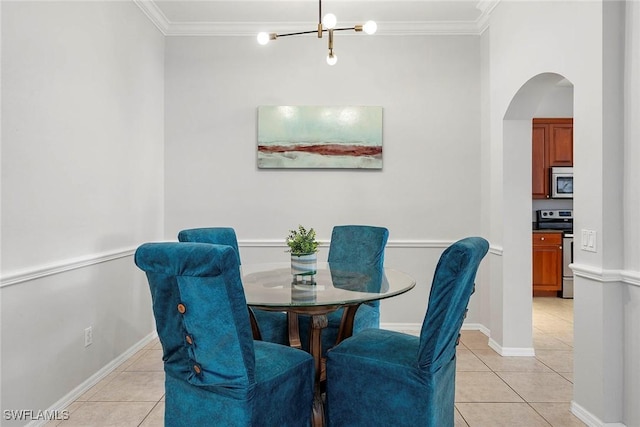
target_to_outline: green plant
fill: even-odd
[[[308,231],[300,224],[297,230],[290,230],[286,240],[286,242],[289,248],[287,251],[294,255],[309,254],[317,252],[318,243],[316,240],[316,232],[312,227]]]

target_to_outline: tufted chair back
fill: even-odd
[[[345,263],[366,266],[382,267],[384,263],[384,251],[389,235],[388,229],[381,227],[362,225],[342,225],[333,227],[328,257],[328,262],[333,263]]]
[[[454,243],[442,253],[434,274],[428,305],[421,332],[420,337],[382,329],[368,329],[343,341],[327,353],[327,408],[328,426],[340,426],[361,427],[370,426],[373,420],[376,425],[443,427],[454,425],[455,402],[456,362],[455,350],[458,336],[474,286],[474,281],[479,264],[488,251],[489,243],[481,237],[468,237]]]
[[[254,380],[254,354],[252,334],[235,251],[227,246],[193,243],[148,243],[139,247],[135,254],[135,264],[146,272],[151,292],[158,336],[162,344],[166,374],[195,385],[216,387],[219,392],[230,394],[246,394]]]
[[[314,360],[310,355],[297,349],[268,342],[254,341],[240,275],[237,253],[231,246],[203,243],[172,243],[148,243],[140,246],[135,253],[135,263],[146,273],[150,288],[158,335],[162,345],[165,374],[165,404],[164,423],[165,427],[202,426],[249,427],[258,426],[296,427],[308,424],[312,411],[314,379]],[[281,402],[287,402],[286,408],[280,408]]]
[[[459,332],[465,318],[470,297],[474,290],[474,283],[477,270],[481,261],[487,252],[489,245],[485,239],[478,237],[468,237],[453,244],[443,252],[436,267],[429,298],[428,307],[422,327],[420,336],[419,365],[430,372],[434,373],[454,358]]]
[[[333,264],[340,263],[345,263],[362,267],[376,267],[382,269],[384,264],[384,253],[389,234],[388,229],[383,227],[364,225],[341,225],[333,227],[328,257],[328,262]],[[376,309],[375,315],[376,319],[368,327],[378,327],[379,321],[379,301],[373,301],[365,304]],[[363,329],[357,326],[356,330]]]
[[[197,228],[181,230],[178,235],[178,240],[181,242],[194,242],[207,243],[231,246],[237,254],[238,260],[238,264],[241,264],[240,254],[236,234],[234,229],[230,227],[206,227],[204,228]]]
[[[238,258],[238,264],[241,264],[241,260],[238,243],[235,230],[229,227],[206,227],[181,230],[178,235],[179,242],[195,242],[216,244],[229,246],[233,248]],[[254,338],[266,341],[285,345],[289,344],[288,339],[287,318],[285,313],[269,311],[257,309],[251,309],[258,326],[260,334]]]
[[[389,233],[387,228],[365,225],[339,225],[333,227],[329,250],[328,261],[332,267],[332,274],[335,280],[334,285],[347,288],[349,283],[340,284],[343,280],[335,276],[333,266],[348,265],[348,270],[354,270],[361,269],[369,272],[374,268],[382,272],[384,261],[384,253]],[[358,309],[354,319],[353,334],[369,328],[378,328],[380,322],[379,301],[372,301],[362,304]],[[322,332],[322,351],[324,355],[328,349],[336,344],[344,310],[341,308],[327,315],[328,325]],[[308,340],[311,318],[305,315],[299,315],[300,336],[303,344],[303,348],[308,349]],[[371,281],[371,287],[377,292],[388,285],[382,274],[378,281]]]

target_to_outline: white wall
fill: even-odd
[[[626,283],[635,283],[637,286],[624,286],[622,298],[623,316],[623,331],[624,352],[623,365],[625,406],[624,407],[624,419],[628,426],[640,425],[640,409],[636,403],[640,400],[640,338],[640,276],[640,196],[640,172],[637,166],[640,162],[640,92],[640,2],[627,2],[626,7],[625,45],[626,55],[624,81],[625,106],[624,113],[625,127],[624,144],[624,234],[624,252],[623,275]]]
[[[167,39],[166,66],[166,239],[175,238],[179,229],[202,226],[224,225],[236,228],[244,262],[286,259],[284,240],[289,229],[301,224],[315,228],[320,239],[328,241],[333,225],[353,223],[381,225],[391,230],[385,265],[406,270],[419,280],[417,288],[403,297],[382,302],[382,322],[422,323],[433,267],[445,245],[464,236],[480,234],[480,61],[479,36],[419,37],[337,36],[334,44],[339,61],[333,68],[325,64],[326,42],[313,37],[283,38],[262,48],[253,38],[175,37]],[[383,107],[383,169],[379,171],[345,170],[258,170],[256,166],[257,107],[261,105],[378,105]],[[268,241],[274,250],[252,250]]]
[[[491,114],[489,119],[491,164],[501,168],[502,179],[491,180],[492,239],[497,245],[504,244],[503,264],[496,267],[496,276],[491,276],[492,290],[511,285],[505,275],[515,265],[530,262],[523,258],[528,252],[512,256],[508,267],[509,252],[519,251],[517,247],[508,245],[507,233],[521,233],[516,221],[506,214],[506,208],[529,215],[528,203],[507,192],[507,183],[520,180],[517,171],[502,167],[530,154],[530,145],[518,152],[511,147],[504,119],[510,103],[519,89],[532,77],[551,72],[564,76],[574,84],[574,169],[577,185],[574,201],[575,229],[595,229],[598,234],[598,251],[594,253],[577,250],[575,254],[574,347],[574,394],[573,411],[592,426],[610,423],[640,424],[638,354],[637,336],[638,296],[637,261],[625,268],[622,261],[627,250],[638,251],[623,243],[622,217],[634,224],[629,231],[637,233],[637,191],[631,190],[624,198],[620,189],[623,182],[636,188],[633,173],[621,170],[623,146],[634,154],[628,131],[625,145],[620,131],[623,126],[622,94],[628,92],[621,87],[623,59],[619,49],[624,45],[620,33],[624,34],[624,3],[608,2],[525,2],[502,1],[494,11],[490,25]],[[503,310],[503,326],[512,330],[502,334],[502,346],[511,347],[515,336],[527,332],[529,320],[507,315],[507,307],[523,304],[523,299],[504,301],[504,308],[492,305],[492,322],[502,317],[493,310]],[[626,17],[635,41],[638,22],[636,4],[628,1],[626,7],[635,11],[634,18]],[[636,120],[637,112],[631,100],[630,120]],[[637,87],[637,73],[630,80],[632,89]],[[576,246],[580,246],[580,236],[577,232]],[[530,188],[523,185],[521,191],[529,192]],[[492,338],[496,324],[491,322]],[[637,52],[632,55],[637,62]],[[497,295],[509,295],[500,291]]]
[[[146,279],[132,262],[131,252],[140,242],[161,238],[163,218],[163,122],[164,38],[132,2],[1,2],[2,12],[2,307],[2,409],[46,409],[154,330]],[[92,325],[94,344],[84,348],[84,328]]]

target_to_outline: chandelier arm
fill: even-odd
[[[281,34],[277,34],[277,37],[282,37],[300,35],[309,34],[313,34],[317,33],[317,30],[313,30],[309,31],[306,31],[290,33]]]
[[[357,26],[353,26],[355,27],[349,27],[335,28],[332,30],[336,31],[353,30],[357,30]]]

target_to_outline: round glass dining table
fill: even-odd
[[[316,275],[310,276],[293,276],[289,263],[268,263],[242,266],[245,295],[248,305],[265,309],[292,310],[306,313],[313,312],[313,307],[340,307],[393,297],[408,291],[415,286],[415,280],[405,273],[387,268],[357,267],[350,264],[318,263]]]
[[[253,308],[287,312],[289,340],[291,346],[301,348],[297,314],[312,315],[309,348],[316,364],[316,387],[312,426],[324,426],[324,413],[320,385],[325,376],[321,344],[321,332],[328,324],[326,315],[340,308],[344,308],[336,344],[352,335],[355,313],[362,303],[389,298],[405,293],[415,286],[415,279],[405,273],[393,269],[357,266],[352,264],[318,263],[316,274],[311,276],[293,276],[290,263],[243,265],[243,283],[247,305]],[[250,310],[254,337],[260,338],[258,325]]]

